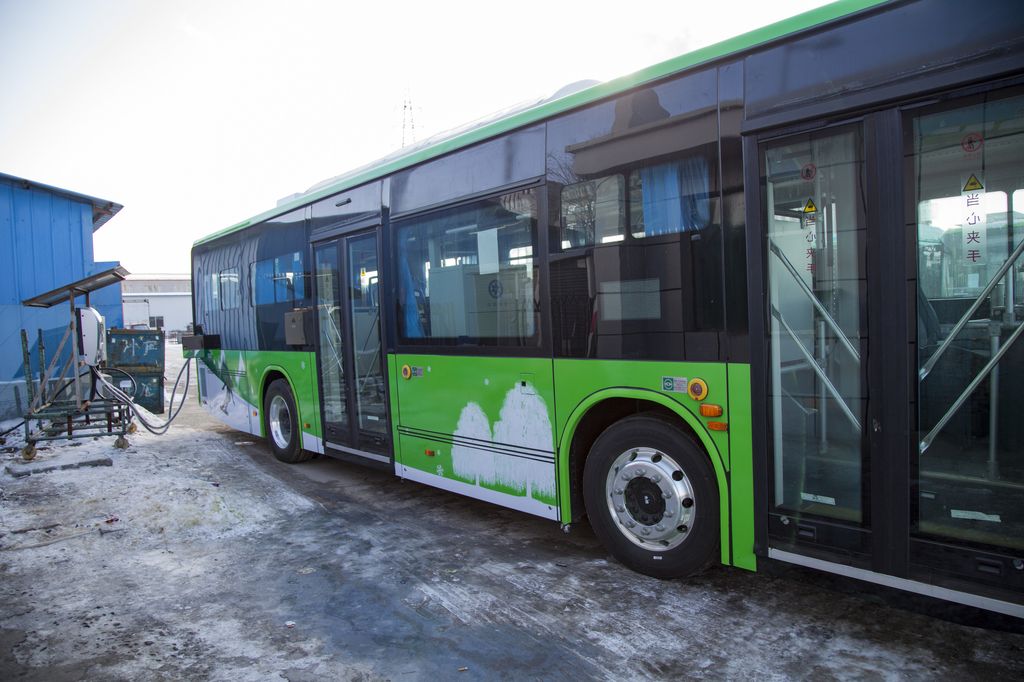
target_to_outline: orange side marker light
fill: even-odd
[[[712,421],[707,424],[710,429],[714,431],[721,431],[723,432],[728,430],[728,424],[725,422]]]
[[[700,404],[700,415],[704,417],[718,417],[723,415],[723,408],[719,405],[713,404]]]

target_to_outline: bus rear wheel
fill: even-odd
[[[271,383],[265,395],[263,408],[264,420],[264,427],[268,442],[276,458],[285,463],[296,463],[308,460],[312,454],[301,448],[301,433],[298,423],[298,415],[293,394],[288,383],[283,379],[277,379]]]
[[[719,542],[719,497],[713,469],[706,454],[690,435],[658,416],[641,414],[623,419],[605,430],[595,442],[585,463],[583,487],[586,510],[595,533],[612,555],[629,568],[652,577],[667,579],[694,575],[709,566],[717,557]]]

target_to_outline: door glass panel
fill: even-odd
[[[862,428],[866,395],[862,366],[862,345],[867,338],[864,305],[864,248],[865,232],[862,184],[863,166],[859,128],[843,132],[792,137],[765,149],[764,158],[769,289],[771,393],[774,456],[773,473],[773,506],[780,511],[812,514],[855,523],[864,522],[862,471]]]
[[[355,392],[358,424],[361,444],[365,446],[384,442],[387,430],[386,401],[381,346],[379,297],[380,293],[376,234],[347,239],[349,291],[351,306],[352,349],[354,354]]]
[[[1024,318],[1024,259],[1021,255],[1024,226],[1024,97],[987,96],[912,117],[908,125],[910,167],[917,237],[918,446],[913,469],[914,533],[1017,550],[1024,548],[1024,421],[1021,417],[1020,388],[1024,383],[1024,341],[1020,340]]]
[[[324,416],[328,435],[347,434],[348,423],[344,375],[342,322],[340,304],[340,275],[337,242],[315,248],[317,288],[317,307]]]

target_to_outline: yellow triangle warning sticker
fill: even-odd
[[[817,208],[812,199],[809,198],[804,207],[803,210],[804,213],[813,213],[817,212]]]
[[[979,191],[984,189],[983,185],[974,174],[971,174],[969,178],[966,182],[963,188],[963,192],[975,191]]]

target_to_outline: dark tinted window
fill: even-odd
[[[633,92],[616,100],[559,118],[549,124],[547,154],[552,252],[551,275],[555,352],[558,356],[654,359],[718,359],[718,333],[723,326],[721,209],[718,184],[717,73],[710,71]]]
[[[458,198],[491,191],[544,175],[544,126],[535,127],[515,132],[398,173],[391,180],[391,209],[393,213],[402,213],[440,204]]]
[[[742,141],[740,133],[743,117],[743,103],[742,99],[743,73],[742,61],[719,68],[720,124],[720,154],[722,185],[722,217],[724,257],[724,271],[729,274],[724,279],[726,323],[728,331],[729,347],[724,356],[728,361],[749,362],[746,238],[746,208],[744,192]]]
[[[312,231],[316,232],[374,217],[380,215],[381,205],[381,182],[374,183],[342,192],[312,204]]]
[[[294,252],[259,261],[250,265],[251,288],[253,292],[253,304],[260,305],[279,303],[291,303],[305,298],[306,278],[307,274],[305,269],[302,252]]]
[[[625,181],[623,175],[617,174],[589,180],[583,180],[561,187],[561,217],[560,248],[564,249],[623,240],[626,232],[626,212]]]
[[[300,209],[271,220],[249,231],[246,253],[253,266],[250,276],[254,306],[247,308],[254,312],[256,336],[260,350],[278,350],[295,349],[285,344],[284,315],[291,310],[311,305],[307,256],[308,240],[304,211]]]
[[[219,297],[222,310],[231,310],[239,307],[240,299],[240,294],[239,271],[237,267],[233,267],[219,273]]]
[[[689,236],[673,235],[594,247],[551,261],[552,308],[555,354],[564,357],[715,360],[720,357],[718,333],[723,325],[719,240],[694,240]],[[719,226],[712,224],[708,231],[717,232]]]
[[[688,150],[705,145],[717,144],[717,98],[716,71],[710,70],[672,81],[630,92],[616,99],[556,118],[548,123],[546,150],[546,171],[549,182],[563,187],[643,167],[654,167],[663,162],[673,161]]]
[[[831,99],[839,105],[844,103],[837,95],[900,81],[912,77],[920,79],[923,69],[947,66],[956,60],[970,62],[970,58],[987,50],[1016,49],[1019,55],[1021,37],[1024,33],[1024,14],[1016,2],[989,2],[966,5],[960,0],[933,0],[886,7],[884,12],[826,30],[818,29],[806,36],[751,55],[746,61],[746,103],[748,116],[755,116],[813,100]]]
[[[245,241],[238,233],[216,242],[195,247],[193,251],[194,279],[197,288],[194,296],[195,312],[195,322],[202,325],[203,333],[219,336],[222,349],[244,349],[253,348],[255,344],[251,307],[241,304],[247,294],[245,290],[248,283],[241,276],[243,269]]]
[[[711,164],[701,155],[692,155],[681,159],[633,170],[629,176],[630,233],[637,238],[682,232],[701,230],[708,226],[711,218],[710,173]]]
[[[528,347],[539,345],[539,305],[537,296],[536,235],[536,191],[524,190],[396,223],[399,339],[404,343],[453,345],[470,344]]]

